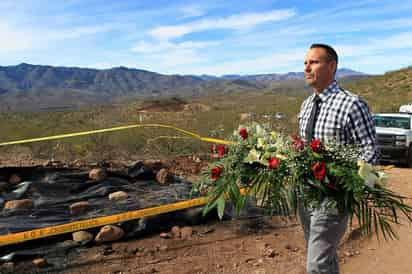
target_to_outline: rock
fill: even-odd
[[[16,174],[12,174],[9,179],[9,183],[13,184],[17,184],[21,182],[21,180],[20,176],[19,176]]]
[[[85,165],[85,162],[81,161],[83,160],[77,159],[73,161],[69,164],[71,165],[69,166],[80,167]]]
[[[171,238],[173,236],[169,233],[163,232],[158,235],[162,238],[167,239]]]
[[[159,170],[156,175],[156,181],[160,184],[162,185],[167,184],[173,182],[173,174],[168,171],[167,169],[163,168]]]
[[[181,234],[180,227],[178,226],[173,226],[170,232],[174,239],[175,238],[180,238]]]
[[[346,257],[352,257],[353,256],[352,252],[348,251],[345,251],[344,254]]]
[[[81,202],[72,203],[74,204],[70,205],[70,213],[73,215],[77,215],[86,212],[90,207],[90,203],[87,201],[79,201]]]
[[[265,251],[264,255],[271,258],[276,257],[274,256],[279,256],[279,251],[278,253],[275,249],[269,248],[266,250]]]
[[[105,179],[107,176],[106,171],[104,169],[100,168],[93,168],[89,173],[89,178],[95,181],[97,181]]]
[[[245,262],[245,263],[249,263],[255,260],[255,258],[252,258],[250,257],[246,259]]]
[[[105,225],[100,231],[95,238],[95,241],[98,242],[106,242],[115,241],[120,239],[124,236],[124,232],[122,228],[112,225]]]
[[[188,226],[186,227],[182,227],[180,230],[180,234],[181,238],[186,240],[191,239],[191,237],[193,233],[192,227],[188,227]]]
[[[78,242],[83,242],[85,243],[90,242],[94,238],[92,233],[85,231],[77,231],[73,233],[72,232],[72,237],[74,241],[80,243]]]
[[[23,199],[21,200],[15,200],[7,201],[5,204],[4,208],[7,209],[29,209],[34,207],[34,204],[32,200],[28,199]]]
[[[118,192],[114,192],[110,194],[109,195],[109,200],[114,201],[119,201],[127,199],[129,196],[126,192],[122,191],[116,191]]]
[[[48,263],[47,263],[46,259],[42,258],[36,258],[38,259],[34,259],[32,262],[35,266],[39,267],[39,268],[47,266]]]

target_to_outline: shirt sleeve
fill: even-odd
[[[376,134],[375,125],[371,115],[367,104],[362,98],[358,98],[358,100],[355,100],[352,106],[351,112],[349,114],[349,130],[350,134],[353,139],[355,144],[360,145],[362,153],[361,158],[365,161],[369,163],[373,164],[377,163],[378,155],[376,143]]]

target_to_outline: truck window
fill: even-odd
[[[410,118],[404,117],[400,117],[382,116],[374,115],[373,117],[375,122],[375,126],[378,127],[385,127],[390,128],[388,127],[394,128],[411,129],[410,120]]]

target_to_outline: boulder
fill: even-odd
[[[118,201],[127,199],[129,196],[126,192],[122,191],[116,191],[118,192],[114,192],[110,194],[109,195],[109,200],[114,201]]]
[[[115,241],[120,239],[124,236],[124,232],[122,228],[112,225],[107,225],[103,227],[102,227],[100,231],[95,238],[95,241],[100,243],[102,242],[106,242]]]
[[[81,202],[72,203],[74,204],[70,205],[70,213],[73,215],[77,215],[86,212],[90,207],[91,206],[89,202],[87,201],[79,201]]]
[[[160,238],[167,239],[171,238],[173,236],[169,233],[163,232],[159,234]]]
[[[89,178],[92,180],[97,181],[105,179],[107,176],[107,174],[105,170],[101,168],[93,168],[89,173]]]
[[[167,169],[163,168],[159,170],[156,175],[156,181],[160,184],[162,185],[167,184],[173,182],[173,174],[168,171]]]
[[[180,238],[181,234],[180,227],[178,226],[173,226],[170,232],[174,239],[175,238]]]
[[[34,207],[34,204],[32,200],[28,199],[22,199],[20,200],[15,200],[7,201],[5,204],[4,208],[7,209],[29,209]]]
[[[85,231],[77,231],[73,233],[72,234],[73,241],[78,242],[76,243],[86,242],[90,242],[94,237],[92,233]]]

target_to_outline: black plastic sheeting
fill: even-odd
[[[140,161],[132,166],[107,172],[107,178],[99,181],[93,181],[88,178],[89,169],[41,167],[18,167],[0,168],[0,181],[6,180],[13,174],[18,174],[22,179],[22,183],[11,188],[0,192],[0,235],[25,231],[99,217],[112,215],[129,211],[157,206],[195,198],[191,192],[193,184],[175,175],[173,184],[161,185],[155,181],[156,171],[146,166]],[[0,262],[20,261],[38,256],[45,256],[50,265],[46,270],[60,273],[68,264],[67,253],[74,248],[86,247],[94,243],[77,243],[71,240],[71,232],[66,234],[0,247]],[[194,225],[208,222],[211,219],[217,220],[216,212],[212,211],[205,218],[202,213],[202,207],[197,207],[129,221],[117,223],[125,232],[124,240],[168,230],[174,225]],[[3,204],[7,201],[17,199],[33,199],[34,209],[16,210],[9,210],[3,209]],[[93,206],[83,214],[74,216],[70,214],[70,205],[79,201],[87,201]],[[241,218],[258,218],[262,216],[262,210],[251,204],[241,214]],[[129,198],[122,201],[110,201],[107,195],[118,190],[128,192]],[[31,273],[32,265],[23,263],[10,272],[4,273]],[[231,205],[227,203],[224,218],[229,220],[233,214]],[[96,235],[100,228],[86,229]],[[0,268],[0,273],[5,270]]]
[[[88,176],[89,170],[65,168],[32,167],[24,168],[6,168],[0,169],[0,176],[6,178],[15,172],[22,178],[22,182],[12,190],[0,192],[0,208],[5,201],[19,199],[31,199],[34,204],[34,209],[4,209],[0,211],[0,235],[24,231],[68,223],[75,221],[116,214],[128,211],[152,207],[184,200],[191,199],[191,183],[177,177],[172,184],[161,185],[155,181],[155,171],[139,162],[132,166],[115,172],[108,172],[107,178],[99,181],[91,181]],[[80,201],[88,201],[92,206],[83,214],[75,216],[70,214],[70,205]],[[110,201],[107,195],[117,191],[124,191],[130,196],[124,201]]]

